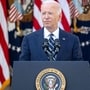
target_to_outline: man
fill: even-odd
[[[62,61],[66,60],[64,61],[78,60],[82,60],[82,54],[79,41],[78,37],[70,33],[65,32],[65,31],[60,29],[58,25],[58,23],[61,19],[61,17],[62,17],[60,4],[55,1],[51,0],[46,0],[48,1],[44,1],[41,6],[41,16],[43,24],[43,28],[42,29],[32,33],[29,35],[25,36],[22,42],[22,49],[20,57],[20,60],[24,60],[43,61],[54,60],[58,61]],[[49,47],[49,45],[50,41],[49,43],[50,34],[54,34],[51,36],[57,41],[54,41],[50,40],[57,46],[54,46],[51,44],[52,47]],[[54,47],[54,49],[53,50],[50,48]]]

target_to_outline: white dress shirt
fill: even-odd
[[[58,28],[51,34],[55,35],[53,36],[54,40],[57,39],[59,39],[59,28]],[[51,33],[52,32],[49,32],[45,27],[44,30],[44,37],[45,39],[49,39],[49,37]]]

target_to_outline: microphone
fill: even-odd
[[[49,60],[52,60],[52,55],[49,50],[49,46],[48,39],[44,39],[44,43],[43,43],[42,47],[44,51],[48,57]]]
[[[47,54],[48,44],[48,39],[44,39],[44,43],[43,43],[42,47],[46,54]]]
[[[55,39],[55,53],[57,54],[59,52],[60,48],[61,44],[60,46],[60,42],[59,39]]]

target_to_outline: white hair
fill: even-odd
[[[42,0],[42,5],[41,6],[44,4],[51,4],[51,3],[56,5],[58,9],[58,14],[62,13],[61,12],[61,7],[59,3],[53,0]]]

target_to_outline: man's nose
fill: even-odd
[[[49,18],[47,17],[49,16],[47,12],[45,15],[45,18]]]

